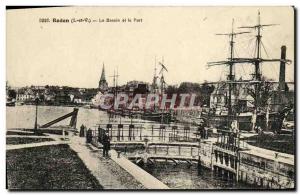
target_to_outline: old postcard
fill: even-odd
[[[295,190],[296,169],[295,102],[295,40],[294,7],[272,7],[99,7],[75,7],[6,7],[6,41],[7,45],[6,76],[6,185],[8,190],[201,190]]]

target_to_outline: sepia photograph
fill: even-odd
[[[295,124],[296,94],[295,82],[296,74],[295,54],[296,46],[295,7],[291,6],[71,6],[6,6],[6,155],[6,189],[10,191],[46,190],[83,191],[147,191],[151,190],[170,191],[182,190],[193,191],[278,191],[296,191],[296,128]]]

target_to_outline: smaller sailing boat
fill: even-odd
[[[165,108],[163,109],[159,109],[154,103],[153,109],[149,110],[145,110],[143,114],[141,116],[142,119],[147,120],[154,121],[162,123],[170,123],[172,120],[172,116],[170,112]],[[166,84],[164,76],[164,71],[168,72],[168,70],[165,64],[164,65],[164,60],[162,57],[162,61],[158,63],[161,67],[159,74],[160,74],[160,88],[158,87],[157,80],[159,78],[156,74],[156,58],[155,60],[155,64],[154,75],[152,85],[152,93],[160,95],[159,96],[159,98],[161,102],[162,96],[163,95],[164,95],[166,87]]]

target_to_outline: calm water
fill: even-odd
[[[190,189],[206,189],[239,188],[248,188],[250,187],[242,184],[236,184],[223,181],[212,174],[212,172],[208,170],[203,170],[199,176],[195,165],[190,167],[186,164],[182,164],[176,166],[163,163],[159,163],[154,166],[143,168],[148,172],[160,180],[171,188]],[[23,105],[25,106],[7,107],[6,106],[7,128],[33,128],[35,117],[35,106]],[[89,128],[94,128],[96,124],[108,122],[108,116],[105,112],[94,109],[80,108],[79,109],[77,120],[77,129],[82,124],[86,125]],[[72,107],[41,106],[40,106],[38,108],[38,124],[42,125],[72,111]],[[58,125],[67,125],[69,121],[68,119],[57,124]],[[122,118],[122,122],[128,122],[131,120]],[[121,119],[115,119],[117,123]],[[137,122],[136,118],[134,122]]]
[[[25,106],[6,107],[7,123],[7,128],[33,128],[35,119],[35,106],[29,105],[23,105]],[[82,123],[88,127],[92,127],[99,123],[103,122],[108,121],[108,117],[106,113],[98,110],[94,109],[79,108],[77,120],[77,127],[78,129]],[[38,106],[38,125],[42,125],[68,113],[73,111],[74,108],[70,107],[48,106]],[[70,118],[60,122],[54,125],[68,125]]]
[[[213,174],[211,170],[203,168],[198,175],[197,165],[190,166],[187,164],[171,165],[168,163],[161,162],[147,167],[143,167],[147,172],[154,176],[165,184],[172,188],[181,189],[215,189],[219,190],[226,189],[253,189],[253,185],[252,187],[248,185],[240,183],[232,182],[225,181]]]

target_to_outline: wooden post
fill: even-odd
[[[202,174],[201,173],[201,168],[202,170],[201,163],[201,157],[199,154],[198,159],[198,167],[197,165],[198,171],[198,175]]]
[[[153,124],[151,127],[151,139],[153,143]]]
[[[128,133],[128,137],[129,141],[131,141],[132,135],[132,129],[133,125],[131,124],[130,123]]]
[[[120,126],[118,124],[117,135],[117,141],[120,141]]]
[[[124,140],[124,126],[121,130],[122,134],[122,140]]]
[[[167,145],[167,156],[169,153],[169,145]]]
[[[161,129],[159,127],[159,136],[158,134],[159,138],[159,142],[161,139]]]
[[[165,126],[164,125],[160,125],[160,129],[162,140],[165,141],[165,135],[164,137],[165,131]]]
[[[121,137],[120,133],[121,135],[120,131],[122,131],[122,140],[123,138],[123,124],[118,124],[118,135],[117,136],[119,142],[120,140],[120,135]]]
[[[142,141],[142,128],[140,126],[140,141]]]
[[[110,133],[110,137],[112,141],[113,135],[113,126],[111,126]]]
[[[65,131],[63,127],[62,131],[63,137],[64,142],[65,140]]]
[[[37,133],[37,122],[38,108],[38,104],[39,100],[37,97],[35,100],[36,104],[36,109],[35,118],[34,131],[36,135]]]
[[[134,125],[132,125],[133,126],[132,133],[132,137],[134,141],[135,139],[135,129]]]
[[[159,127],[159,133],[158,138],[160,142],[161,139],[161,129]]]

